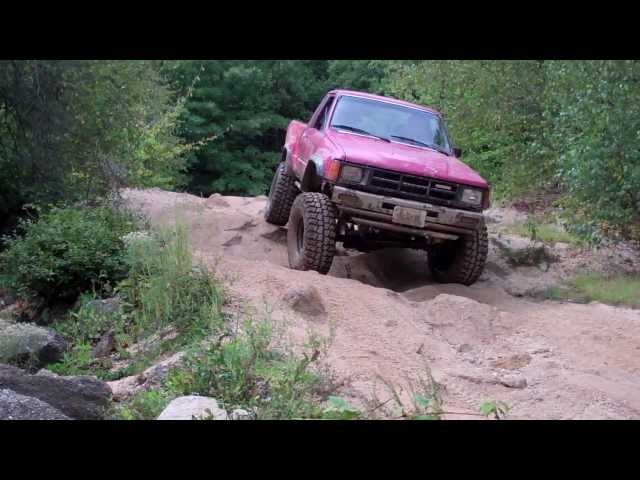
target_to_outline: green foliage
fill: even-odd
[[[153,420],[157,418],[169,402],[168,398],[161,391],[153,390],[143,391],[135,395],[132,400],[120,408],[115,411],[114,419],[127,420]]]
[[[80,341],[74,343],[70,351],[65,352],[63,358],[60,362],[47,366],[48,369],[57,374],[65,376],[86,375],[90,373],[101,377],[103,373],[101,369],[94,369],[95,363],[95,359],[92,354],[92,344]]]
[[[500,401],[487,401],[482,403],[479,410],[482,415],[488,417],[492,415],[494,419],[498,420],[504,418],[508,413],[510,409],[509,405],[504,402]]]
[[[183,395],[197,394],[216,398],[227,410],[239,407],[253,409],[259,419],[318,418],[322,415],[313,394],[314,388],[319,384],[319,377],[308,368],[316,359],[318,354],[316,350],[300,356],[275,350],[272,346],[272,325],[266,321],[254,322],[247,320],[238,334],[229,340],[223,342],[224,334],[218,342],[204,347],[198,347],[189,353],[182,365],[171,372],[164,386],[165,391],[172,398]]]
[[[56,331],[66,338],[72,339],[77,343],[88,343],[99,340],[104,333],[110,330],[117,336],[123,333],[126,327],[126,318],[123,314],[122,307],[119,312],[107,313],[102,313],[97,311],[90,303],[97,298],[95,294],[87,292],[80,296],[78,309],[70,311],[67,320],[56,322],[55,327]]]
[[[353,406],[349,405],[347,401],[339,397],[333,396],[328,397],[327,407],[322,411],[322,418],[328,420],[352,420],[359,419],[362,414],[362,412]]]
[[[637,61],[613,61],[559,62],[547,62],[548,87],[546,101],[546,114],[553,126],[548,132],[549,143],[553,144],[560,160],[557,175],[569,194],[565,204],[577,218],[575,223],[580,224],[585,231],[590,228],[592,234],[599,228],[626,236],[639,232],[632,230],[638,221],[640,213],[640,158],[636,146],[640,129],[640,109],[638,105],[640,65]]]
[[[188,142],[196,142],[218,135],[218,140],[202,146],[199,150],[188,155],[190,180],[188,188],[191,192],[207,194],[214,192],[255,195],[264,193],[270,183],[273,169],[280,159],[286,127],[293,118],[308,119],[326,91],[327,62],[323,61],[194,61],[168,62],[163,67],[163,72],[179,92],[185,93],[189,85],[193,85],[192,93],[185,104],[185,109],[181,117],[181,135]]]
[[[178,225],[175,229],[157,233],[133,232],[124,237],[126,252],[122,259],[128,270],[128,277],[119,282],[115,290],[123,301],[119,311],[107,314],[97,312],[89,302],[95,298],[90,294],[83,295],[78,308],[64,321],[55,323],[53,327],[73,345],[66,355],[61,363],[53,366],[54,371],[67,374],[94,374],[106,379],[135,374],[148,366],[153,359],[165,352],[199,341],[222,325],[222,315],[220,311],[222,292],[212,275],[205,270],[193,267],[186,230]],[[129,356],[125,347],[166,329],[171,328],[176,334],[169,340],[161,340],[130,361],[127,367],[118,372],[107,372],[101,363],[90,355],[91,349],[107,331],[114,335],[115,345],[120,360],[127,360]]]
[[[530,186],[530,179],[532,175],[544,182],[548,175],[546,158],[541,155],[539,143],[539,127],[542,111],[540,94],[544,84],[543,63],[538,61],[424,61],[420,62],[392,62],[389,68],[389,74],[384,83],[385,92],[412,101],[432,106],[442,112],[447,120],[454,143],[464,151],[464,160],[494,184],[495,196],[512,195]]]
[[[538,223],[531,215],[525,224],[511,226],[505,230],[516,235],[529,237],[533,241],[539,241],[551,244],[558,242],[570,243],[571,244],[580,245],[584,243],[581,237],[571,234],[559,225],[551,223]]]
[[[387,64],[388,62],[376,60],[335,60],[329,62],[328,68],[329,84],[329,88],[339,88],[357,90],[377,94],[383,93],[383,81],[386,76]]]
[[[117,290],[134,309],[136,335],[160,330],[170,325],[181,331],[193,331],[196,327],[207,330],[220,322],[220,307],[222,300],[222,293],[215,280],[205,268],[193,265],[187,230],[183,225],[177,225],[175,229],[165,230],[155,236],[144,234],[132,235],[127,238],[128,247],[126,260],[130,270],[129,277],[118,284]]]
[[[136,228],[135,219],[129,214],[108,205],[94,208],[70,207],[64,208],[54,208],[35,221],[25,219],[20,226],[25,235],[5,238],[7,250],[0,254],[0,286],[12,294],[31,299],[40,297],[49,302],[63,298],[72,299],[80,293],[89,289],[97,291],[122,279],[128,273],[125,258],[126,249],[122,237]]]
[[[175,134],[184,99],[175,100],[159,74],[157,62],[149,61],[1,61],[0,66],[0,215],[19,211],[19,207],[26,202],[52,202],[90,199],[102,195],[113,188],[125,185],[173,188],[182,184],[185,165],[184,153],[192,147]]]
[[[526,192],[559,189],[565,193],[563,204],[569,231],[591,242],[598,242],[605,236],[640,237],[640,160],[636,146],[640,129],[639,84],[640,64],[636,61],[422,61],[418,62],[390,62],[382,87],[385,93],[436,107],[446,116],[455,144],[464,150],[464,161],[493,183],[494,198],[512,198]]]

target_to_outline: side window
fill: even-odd
[[[325,105],[312,126],[314,129],[320,130],[324,127],[328,118],[328,114],[334,101],[334,97],[332,95],[327,101]]]

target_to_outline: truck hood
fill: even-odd
[[[349,162],[414,175],[427,177],[484,188],[488,188],[488,183],[476,172],[458,159],[427,148],[412,146],[393,142],[389,143],[375,138],[334,131],[330,131],[326,134],[332,141],[343,150],[345,160]]]

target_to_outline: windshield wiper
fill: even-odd
[[[347,125],[331,125],[335,128],[352,131],[356,133],[359,133],[365,135],[371,136],[387,142],[391,142],[388,138],[377,135],[374,134],[362,129],[355,127]]]
[[[449,153],[445,151],[432,144],[428,144],[412,138],[395,135],[390,135],[391,138],[395,138],[397,139],[406,141],[435,150],[441,153],[449,155],[447,154]]]

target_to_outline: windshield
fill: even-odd
[[[451,154],[450,146],[443,120],[438,116],[427,111],[359,97],[347,96],[342,96],[337,104],[331,123],[331,127],[362,134],[367,134],[396,142],[435,149],[447,154]]]

